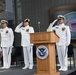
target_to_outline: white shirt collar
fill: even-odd
[[[24,27],[27,28],[30,26],[28,25],[26,26]]]
[[[6,27],[2,29],[7,29],[9,27]]]

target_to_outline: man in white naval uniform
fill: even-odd
[[[33,49],[32,51],[33,44],[30,43],[30,33],[34,33],[34,31],[33,27],[29,26],[30,22],[30,20],[28,19],[26,19],[16,27],[15,32],[20,33],[21,33],[21,46],[23,47],[24,61],[25,67],[21,68],[24,69],[30,68],[28,69],[33,69]]]
[[[11,48],[13,45],[14,37],[13,30],[12,29],[7,27],[8,23],[9,22],[5,20],[1,20],[1,24],[2,28],[0,29],[1,39],[1,45],[3,53],[3,65],[2,69],[9,69],[11,64]]]
[[[70,29],[68,25],[67,27],[64,23],[65,17],[62,15],[58,15],[57,18],[57,20],[55,20],[51,23],[50,24],[49,28],[47,29],[54,30],[59,37],[59,41],[60,42],[56,43],[56,45],[58,56],[59,61],[61,68],[58,70],[61,71],[67,71],[68,69],[68,62],[67,57],[68,45],[70,44],[71,36]],[[58,25],[53,26],[55,27],[52,26],[56,23],[54,22],[58,22]]]

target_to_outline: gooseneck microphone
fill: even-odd
[[[38,22],[38,27],[40,33],[40,22]]]

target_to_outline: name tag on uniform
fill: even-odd
[[[65,31],[66,28],[64,27],[63,26],[62,31]]]
[[[5,32],[8,33],[8,30]]]
[[[29,32],[29,29],[26,29],[26,32]]]

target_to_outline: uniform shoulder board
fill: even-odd
[[[30,28],[33,28],[31,25]]]
[[[66,25],[64,26],[68,27],[70,26]]]
[[[66,29],[71,27],[67,26],[69,25],[64,26],[66,27]]]
[[[31,25],[30,27],[32,27]]]
[[[9,28],[7,29],[13,29],[11,28],[7,27]]]
[[[12,30],[12,28],[7,28],[10,30]]]
[[[66,23],[65,26],[68,26]]]

